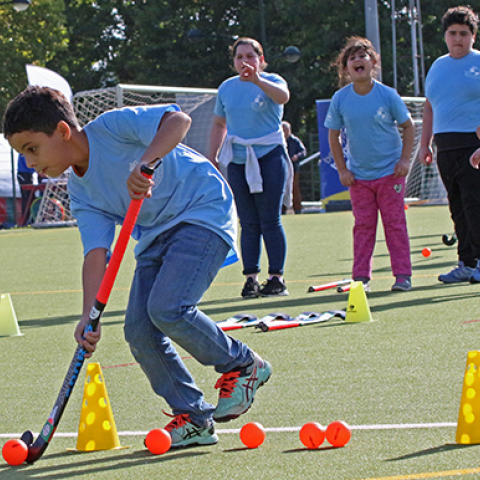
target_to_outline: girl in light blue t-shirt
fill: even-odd
[[[397,92],[374,79],[377,55],[370,41],[359,37],[350,37],[337,59],[337,63],[341,82],[348,85],[336,92],[332,99],[324,125],[329,129],[329,142],[342,185],[349,187],[353,213],[355,219],[353,280],[362,281],[368,291],[372,270],[372,258],[375,245],[378,211],[381,213],[387,245],[390,253],[392,270],[396,280],[392,287],[393,291],[407,291],[411,289],[411,266],[409,240],[404,209],[405,178],[408,173],[414,138],[414,127],[409,112]],[[339,137],[341,128],[345,128],[351,156],[350,164],[346,163]],[[404,128],[403,145],[397,126]]]

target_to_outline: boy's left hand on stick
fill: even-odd
[[[90,358],[95,350],[96,349],[96,345],[100,339],[101,333],[101,327],[99,323],[96,331],[88,332],[85,333],[85,328],[88,323],[88,319],[82,319],[78,324],[75,330],[74,336],[76,341],[86,349],[88,353],[85,354],[85,358]]]
[[[152,191],[151,189],[154,184],[153,180],[145,177],[141,172],[141,164],[137,164],[127,180],[127,187],[129,192],[130,198],[136,200],[144,198],[144,197],[149,198],[152,196]]]
[[[409,159],[405,158],[400,158],[400,159],[396,164],[394,169],[394,173],[395,177],[404,177],[408,174],[409,170],[410,163]]]

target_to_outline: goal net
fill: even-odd
[[[79,92],[73,96],[74,109],[81,126],[83,126],[104,112],[119,107],[175,103],[192,118],[191,127],[182,142],[183,143],[205,155],[208,155],[209,141],[213,120],[213,113],[217,93],[217,89],[203,89],[172,87],[162,87],[120,84],[114,87]],[[35,216],[33,226],[39,228],[43,227],[66,226],[75,224],[70,209],[68,193],[66,188],[68,175],[61,179],[49,179],[44,194],[44,199],[41,203]]]
[[[448,204],[447,194],[439,173],[436,161],[436,156],[434,151],[434,159],[433,163],[429,165],[425,165],[420,162],[419,155],[422,132],[422,121],[423,109],[425,102],[425,98],[421,97],[402,97],[410,112],[416,128],[415,135],[415,139],[409,173],[407,177],[406,192],[407,202],[417,204]]]

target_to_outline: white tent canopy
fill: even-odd
[[[12,163],[11,154],[12,150],[7,140],[0,133],[0,198],[12,198],[13,194],[12,179]],[[18,154],[14,150],[13,152],[16,188],[16,196],[17,198],[21,197],[20,188],[16,178],[17,160]]]

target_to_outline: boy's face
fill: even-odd
[[[475,41],[475,37],[472,33],[467,25],[453,24],[445,31],[445,40],[451,57],[457,59],[462,58],[468,54],[472,49]]]
[[[25,157],[28,167],[35,169],[38,173],[52,177],[58,177],[71,165],[69,152],[67,147],[66,136],[69,136],[69,127],[64,122],[60,122],[53,134],[50,136],[43,132],[25,131],[11,135],[8,139],[9,143],[18,153],[22,153]]]

